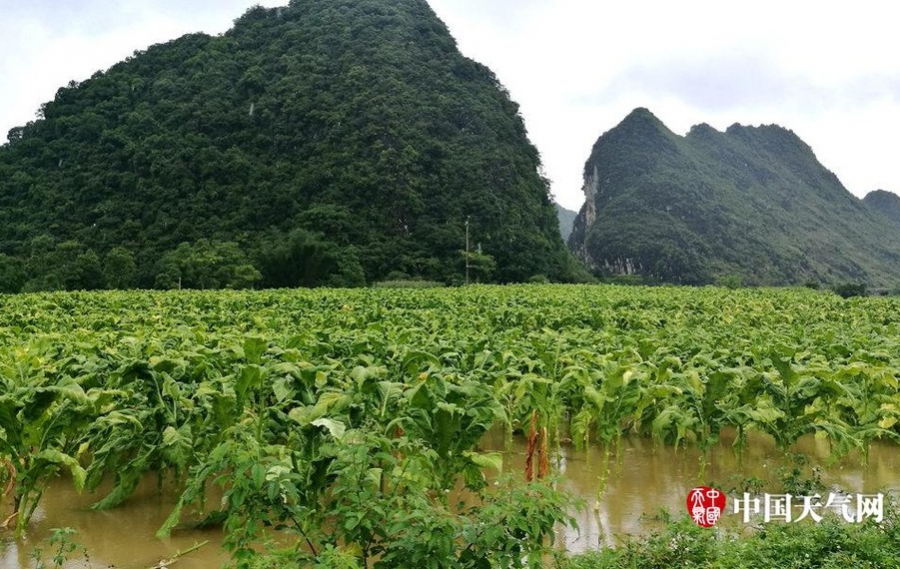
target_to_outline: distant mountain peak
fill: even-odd
[[[648,108],[644,107],[636,107],[626,116],[623,122],[626,121],[636,119],[643,119],[647,118],[659,121],[659,120]]]
[[[654,131],[659,131],[670,134],[673,134],[663,122],[648,109],[644,107],[638,107],[629,113],[616,128],[618,129],[625,128],[633,128],[642,129],[647,132]]]
[[[601,156],[616,160],[627,160],[626,154],[645,153],[651,149],[654,154],[663,155],[673,152],[677,152],[676,143],[680,137],[674,133],[648,109],[643,107],[638,107],[629,113],[622,121],[599,138],[593,148],[584,173],[586,179],[591,173],[587,166]],[[624,153],[621,157],[614,158],[608,154],[611,149],[617,154]]]
[[[863,199],[863,203],[867,206],[887,216],[896,223],[900,225],[900,196],[892,192],[879,189],[867,194]]]
[[[900,201],[900,196],[893,192],[888,191],[881,189],[877,189],[870,192],[866,195],[864,199],[887,199],[896,200]]]
[[[705,123],[692,127],[686,136],[675,135],[646,108],[638,108],[597,140],[584,169],[585,204],[575,222],[568,247],[596,272],[607,274],[639,274],[658,282],[707,283],[724,276],[737,275],[747,284],[774,285],[812,281],[826,282],[853,281],[890,286],[900,281],[900,197],[873,192],[864,203],[849,193],[835,176],[820,163],[809,145],[790,129],[777,125],[746,126],[735,123],[722,132]],[[896,210],[896,225],[889,222],[884,212]]]
[[[707,123],[703,122],[696,125],[692,126],[688,133],[688,137],[693,134],[697,135],[708,134],[723,134]]]

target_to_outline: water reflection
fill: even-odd
[[[734,435],[726,433],[708,455],[705,471],[701,478],[701,453],[694,447],[675,449],[654,444],[652,440],[637,437],[622,439],[617,459],[614,452],[608,463],[609,474],[603,494],[598,504],[597,498],[606,450],[598,447],[579,452],[569,445],[562,445],[559,470],[564,476],[563,487],[586,501],[587,507],[574,512],[581,531],[565,531],[566,548],[576,552],[615,544],[626,535],[642,535],[661,524],[653,519],[662,509],[680,515],[685,511],[685,500],[690,489],[698,485],[712,484],[727,491],[742,486],[742,480],[754,477],[762,480],[761,492],[780,492],[779,469],[788,465],[770,437],[751,434],[740,462],[733,451]],[[896,491],[900,485],[900,457],[895,444],[875,443],[870,450],[867,464],[863,465],[861,456],[854,454],[836,462],[832,460],[828,442],[810,436],[802,439],[791,450],[809,457],[809,465],[803,473],[809,477],[812,467],[820,467],[822,480],[829,488],[853,493],[862,492]],[[523,471],[525,459],[525,440],[517,438],[505,459],[505,470]],[[489,434],[484,443],[485,449],[504,449],[503,432]],[[738,525],[730,501],[722,524]]]

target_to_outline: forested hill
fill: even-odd
[[[145,286],[174,287],[357,285],[388,277],[419,277],[450,282],[464,278],[465,223],[469,219],[473,278],[483,281],[519,281],[537,275],[565,281],[576,269],[559,238],[558,223],[536,149],[529,142],[517,106],[489,69],[461,55],[451,35],[424,0],[293,0],[287,8],[252,8],[223,36],[194,34],[145,50],[80,84],[70,83],[40,109],[40,119],[11,131],[0,152],[0,290]]]
[[[819,163],[810,147],[792,132],[779,126],[748,127],[735,124],[722,133],[706,125],[694,126],[686,136],[675,135],[647,109],[636,109],[620,124],[600,137],[593,148],[584,170],[586,201],[577,218],[568,246],[597,272],[612,274],[637,274],[656,281],[701,284],[724,278],[761,285],[856,282],[895,288],[900,282],[900,219],[891,223],[888,214],[848,193],[836,176]],[[897,196],[875,196],[866,201],[877,201],[893,203]]]

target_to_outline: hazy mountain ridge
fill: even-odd
[[[819,163],[810,147],[790,130],[774,125],[755,127],[733,125],[722,133],[702,123],[682,137],[672,132],[647,109],[637,109],[596,141],[584,170],[586,202],[576,220],[569,247],[596,271],[609,274],[638,274],[660,281],[700,284],[735,274],[746,283],[765,285],[853,280],[883,286],[900,283],[900,230],[885,221],[885,216],[849,193],[833,173]]]
[[[575,220],[578,212],[570,210],[554,202],[555,209],[556,208],[560,231],[563,241],[567,241],[573,229]]]

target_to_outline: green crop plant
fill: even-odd
[[[7,296],[0,299],[0,484],[6,496],[0,519],[23,535],[49,481],[61,475],[92,492],[111,480],[110,491],[96,497],[95,508],[112,508],[126,501],[147,476],[169,481],[181,498],[162,533],[187,520],[224,524],[234,560],[249,565],[275,530],[274,562],[348,565],[449,556],[450,566],[477,567],[504,558],[511,566],[537,559],[548,544],[552,523],[567,519],[566,498],[554,489],[552,476],[527,484],[504,463],[509,454],[483,452],[482,443],[494,429],[533,435],[532,474],[550,470],[546,456],[566,444],[606,446],[605,470],[624,437],[646,437],[661,445],[694,446],[701,450],[700,479],[711,447],[731,431],[739,455],[752,432],[769,436],[786,456],[803,436],[827,438],[834,457],[865,450],[875,441],[900,437],[900,299],[870,297],[849,302],[809,290],[535,285],[530,286],[406,289],[67,293]],[[206,503],[208,485],[221,485],[222,503]],[[486,524],[494,514],[505,522]]]

